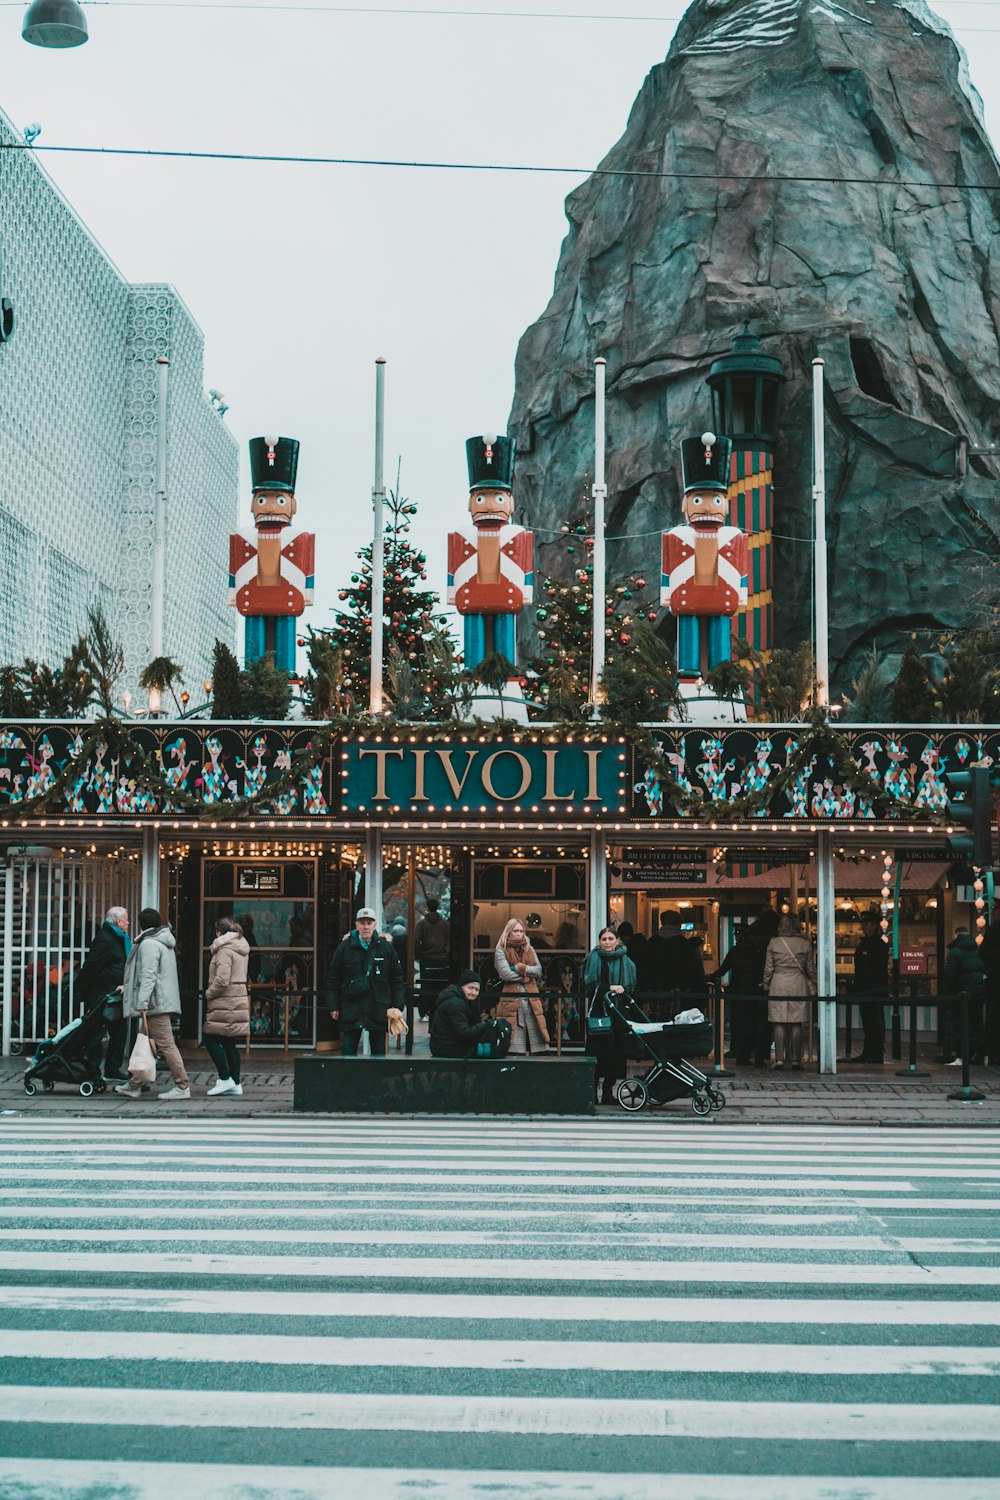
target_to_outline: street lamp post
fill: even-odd
[[[376,361],[375,465],[372,496],[373,504],[373,539],[371,573],[371,631],[369,712],[374,715],[381,712],[383,699],[384,615],[384,527],[383,511],[385,498],[384,473],[384,417],[385,359],[380,357]]]
[[[593,602],[592,678],[590,695],[594,716],[599,717],[598,705],[602,694],[601,681],[605,665],[606,591],[605,507],[607,492],[605,469],[606,449],[606,360],[597,357],[595,363],[595,478],[593,488],[594,520],[594,542],[592,562]]]

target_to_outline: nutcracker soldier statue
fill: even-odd
[[[315,535],[291,529],[296,510],[295,486],[299,449],[298,440],[282,437],[260,437],[249,440],[253,526],[230,536],[229,601],[245,619],[245,666],[270,653],[277,668],[292,675],[295,669],[296,620],[313,600]]]
[[[700,718],[745,718],[745,708],[727,700],[724,715],[716,699],[705,692],[703,679],[714,667],[731,659],[731,619],[747,602],[748,544],[746,536],[729,522],[728,494],[732,446],[731,440],[706,431],[701,438],[682,442],[683,522],[662,535],[661,603],[677,617],[677,667],[682,696],[698,707]]]
[[[469,505],[470,525],[448,535],[447,601],[464,617],[464,658],[466,669],[474,669],[490,654],[499,653],[515,665],[517,652],[516,633],[517,616],[533,598],[533,533],[511,522],[514,506],[512,487],[516,444],[511,437],[488,434],[467,439],[466,449],[470,489]],[[505,698],[521,696],[515,680],[509,686]],[[476,712],[482,716],[483,703],[476,701]]]

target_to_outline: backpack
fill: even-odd
[[[483,1023],[489,1026],[491,1035],[476,1044],[475,1052],[469,1055],[479,1059],[499,1059],[507,1056],[512,1035],[512,1026],[507,1020],[493,1019]]]

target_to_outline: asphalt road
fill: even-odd
[[[195,1500],[556,1498],[560,1500],[792,1500],[994,1500],[1000,1493],[1000,1137],[992,1131],[682,1125],[678,1122],[182,1120],[136,1118],[0,1120],[0,1500],[119,1500],[186,1495]]]

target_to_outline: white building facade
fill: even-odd
[[[238,523],[239,473],[237,445],[205,393],[203,335],[177,292],[170,285],[128,284],[57,189],[30,149],[0,150],[0,294],[13,304],[14,332],[0,347],[0,664],[33,657],[56,667],[84,629],[87,606],[100,603],[127,656],[121,688],[136,694],[139,674],[150,659],[158,356],[170,361],[167,431],[166,553],[163,652],[181,662],[193,702],[201,700],[200,683],[210,678],[214,639],[234,645],[235,618],[227,606],[223,560],[228,536]],[[0,111],[0,141],[18,143],[22,137]]]

